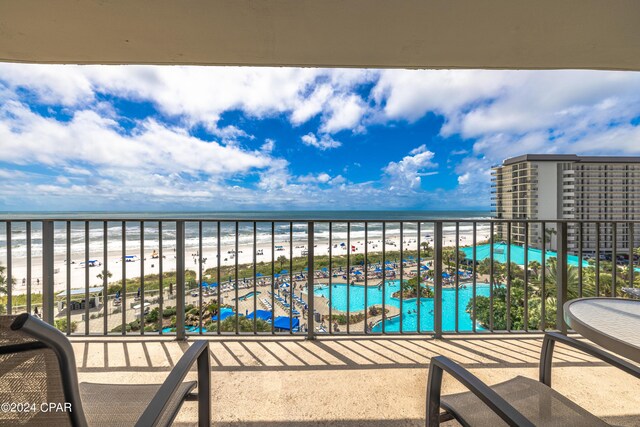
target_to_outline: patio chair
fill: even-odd
[[[28,411],[0,412],[0,425],[56,426],[60,425],[83,426],[169,426],[180,409],[184,400],[197,398],[192,392],[197,385],[198,421],[199,426],[210,426],[210,372],[208,342],[204,341],[194,342],[178,362],[161,385],[110,384],[78,383],[74,353],[70,342],[59,330],[25,313],[17,316],[0,316],[0,403],[11,402],[33,405]],[[198,381],[183,381],[196,361],[198,372]],[[55,405],[42,409],[42,403]],[[70,403],[70,411],[65,405]]]
[[[525,427],[534,426],[608,426],[604,422],[551,388],[551,373],[553,352],[555,343],[560,342],[606,362],[640,379],[640,368],[616,356],[585,343],[558,333],[546,333],[544,339],[541,354],[539,372],[539,381],[519,376],[505,382],[489,387],[463,367],[443,356],[438,356],[431,359],[427,385],[427,404],[426,423],[427,427],[436,426],[443,422],[455,419],[464,426],[494,426],[505,425]],[[441,389],[443,372],[448,373],[470,391],[441,397]]]

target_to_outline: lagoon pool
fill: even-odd
[[[349,310],[354,313],[364,310],[365,287],[360,285],[350,286],[347,291],[347,284],[332,284],[331,289],[331,305],[334,310],[347,311],[347,292],[349,292]],[[463,331],[472,331],[472,317],[465,311],[468,303],[474,295],[471,284],[465,285],[461,284],[458,293],[458,330]],[[443,331],[455,331],[455,305],[456,291],[452,288],[443,288]],[[405,299],[403,303],[403,310],[402,319],[403,331],[416,331],[418,322],[417,315],[417,299]],[[420,331],[427,331],[433,330],[434,319],[433,314],[433,298],[420,298]],[[399,280],[388,281],[384,291],[386,305],[400,308],[400,300],[390,296],[399,290]],[[371,284],[367,289],[367,306],[382,306],[383,289]],[[399,331],[400,317],[385,320],[385,331],[394,332]],[[489,296],[490,289],[488,285],[482,284],[476,284],[476,296]],[[315,295],[329,300],[329,285],[315,288]],[[380,323],[373,327],[373,332],[381,332],[383,327]]]
[[[511,244],[511,262],[515,263],[519,265],[524,265],[524,246]],[[507,244],[503,243],[494,243],[494,260],[501,263],[506,263],[507,257]],[[476,245],[476,260],[481,261],[490,257],[491,244]],[[542,250],[528,247],[528,262],[536,261],[542,264]],[[580,261],[578,257],[574,255],[567,255],[567,264],[578,267]],[[464,247],[459,249],[465,253],[466,260],[473,260],[473,247]],[[547,250],[545,256],[546,260],[553,258],[557,258],[557,252]],[[582,260],[582,266],[586,267],[590,265],[586,260]]]

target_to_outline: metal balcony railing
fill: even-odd
[[[438,336],[450,333],[538,332],[550,329],[564,330],[562,306],[570,298],[586,296],[623,296],[622,287],[640,287],[637,248],[640,244],[636,221],[541,221],[490,219],[334,220],[266,219],[83,218],[30,219],[0,219],[0,313],[33,312],[70,335],[173,335],[182,340],[188,335],[261,334],[302,334],[311,339],[320,334],[424,334]],[[588,259],[582,255],[587,243],[592,256]]]

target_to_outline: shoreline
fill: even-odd
[[[270,243],[256,245],[256,263],[271,263],[272,259],[277,263],[280,256],[284,256],[288,261],[292,253],[294,258],[307,256],[307,240],[294,240],[290,248],[288,243],[278,242],[274,245],[277,249],[272,256]],[[133,255],[139,258],[133,262],[126,262],[125,273],[128,280],[141,277],[141,268],[144,263],[144,274],[158,274],[160,260],[151,258],[151,253],[159,248],[152,245],[156,242],[146,242],[143,255],[139,250],[126,251],[126,255]],[[221,267],[253,263],[254,243],[238,244],[238,257],[234,256],[235,245],[221,246],[222,258],[220,262]],[[15,280],[12,290],[13,295],[27,294],[27,286],[23,282],[27,276],[27,256],[12,258],[12,276]],[[71,289],[81,289],[85,287],[86,273],[87,268],[80,264],[86,259],[83,253],[72,254],[72,264],[70,269]],[[66,254],[54,254],[54,294],[66,289],[67,275]],[[401,243],[399,234],[386,236],[385,252],[399,251],[402,243],[403,250],[418,251],[416,235],[409,236],[405,234]],[[122,279],[122,259],[123,255],[121,250],[109,250],[107,260],[107,269],[112,275],[107,282],[111,283]],[[89,268],[89,278],[88,283],[90,287],[102,285],[103,281],[95,276],[104,270],[103,248],[97,248],[89,253],[88,259],[98,261],[101,265]],[[42,293],[42,257],[34,256],[31,263],[31,293]],[[217,267],[217,246],[202,246],[203,271]],[[185,268],[199,272],[198,259],[198,246],[185,247]],[[175,248],[168,249],[165,245],[163,252],[163,272],[171,272],[176,270]],[[347,256],[346,239],[333,239],[332,256]],[[368,253],[372,255],[382,253],[382,239],[369,239]],[[329,254],[329,241],[314,244],[314,255],[325,256]],[[350,243],[354,248],[352,255],[364,254],[365,241],[352,238]],[[473,232],[464,233],[460,232],[460,247],[470,245],[473,237]],[[443,235],[444,246],[455,246],[455,232]],[[489,239],[489,230],[476,232],[476,241],[480,242]],[[433,237],[426,240],[433,248]],[[206,274],[201,278],[207,280]],[[285,262],[284,268],[288,267]]]

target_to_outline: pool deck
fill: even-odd
[[[412,336],[374,337],[324,337],[312,342],[296,337],[232,337],[210,338],[212,373],[212,413],[214,426],[391,426],[423,426],[425,414],[425,389],[429,357],[436,355],[445,355],[461,363],[485,382],[495,383],[520,375],[537,378],[541,335],[513,335],[505,336],[448,336],[441,340]],[[161,383],[193,339],[183,342],[157,337],[72,337],[80,381],[111,383]],[[632,426],[640,419],[640,381],[593,358],[559,345],[554,358],[553,387],[610,424]],[[197,417],[196,402],[186,402],[176,420],[178,426],[195,425]],[[460,385],[445,375],[444,393],[460,391]],[[195,371],[189,375],[195,379]]]

